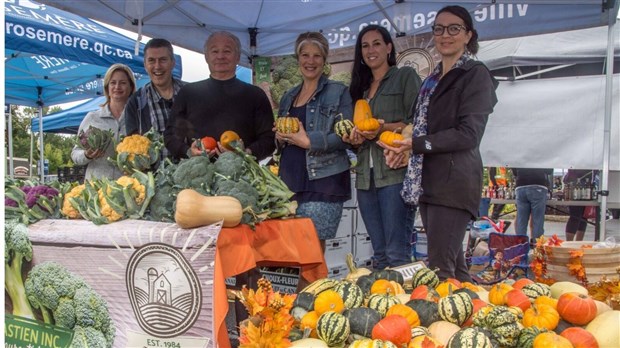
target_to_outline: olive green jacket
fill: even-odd
[[[413,68],[407,67],[398,68],[393,65],[384,76],[375,95],[369,102],[374,117],[385,120],[385,123],[391,123],[398,122],[411,123],[412,114],[411,110],[421,85],[421,79]],[[356,188],[367,190],[370,186],[371,158],[373,166],[374,183],[376,188],[402,183],[407,168],[391,169],[386,165],[382,148],[376,144],[376,140],[366,141],[360,145],[357,150],[356,183]]]

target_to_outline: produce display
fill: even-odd
[[[394,270],[371,271],[357,267],[353,264],[349,266],[351,273],[341,280],[327,278],[316,280],[297,294],[289,310],[293,323],[288,330],[278,331],[279,336],[286,337],[293,347],[442,347],[525,347],[620,347],[620,312],[592,298],[587,289],[576,283],[559,282],[550,286],[527,279],[509,280],[486,288],[454,279],[440,280],[432,269],[421,268],[406,285],[402,275]],[[250,346],[259,338],[243,336],[241,340]],[[402,294],[401,289],[412,289]]]
[[[91,150],[99,150],[104,151],[113,140],[114,136],[111,130],[104,130],[91,126],[85,131],[83,129],[78,135],[77,141],[76,143],[78,147],[86,151]]]

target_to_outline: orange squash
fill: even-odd
[[[533,348],[573,348],[572,343],[567,339],[553,332],[545,332],[536,336],[533,341]]]
[[[505,283],[500,283],[493,285],[489,292],[489,303],[496,305],[505,305],[505,296],[509,291],[513,289],[512,286]]]
[[[240,139],[239,135],[235,132],[231,130],[226,130],[228,131],[223,132],[220,137],[220,144],[224,147],[230,150],[232,150],[231,142],[232,144],[232,142],[240,140]]]
[[[410,307],[404,304],[395,304],[387,310],[386,316],[393,315],[399,315],[405,318],[408,322],[411,328],[416,327],[420,325],[420,320],[417,312]]]
[[[559,335],[569,340],[575,348],[598,348],[599,345],[596,339],[591,333],[584,329],[580,327],[573,327],[565,329],[565,330]]]
[[[435,289],[441,297],[445,297],[456,290],[460,288],[452,282],[446,280],[442,282],[435,288]]]
[[[440,297],[439,293],[433,288],[428,286],[429,285],[422,285],[415,287],[412,292],[409,300],[420,299],[431,301],[437,303]]]
[[[359,122],[359,123],[355,124],[358,129],[362,131],[374,131],[380,128],[380,124],[378,120],[374,118],[369,118],[371,119],[366,119]]]
[[[276,127],[277,131],[281,133],[288,134],[297,133],[299,130],[299,119],[295,117],[285,116],[281,116],[283,117],[278,117],[276,120]]]
[[[314,304],[314,311],[316,311],[319,316],[324,313],[330,311],[341,313],[345,309],[344,302],[340,295],[336,291],[332,290],[325,290],[317,295]]]
[[[489,305],[484,301],[480,299],[476,298],[477,299],[472,299],[473,308],[472,315],[460,326],[464,327],[468,327],[472,326],[473,322],[474,315],[481,309]]]
[[[394,289],[394,286],[389,280],[385,279],[376,279],[371,286],[370,293],[373,294],[386,294],[395,295],[396,291],[396,289]]]
[[[386,317],[380,320],[373,328],[371,336],[372,339],[379,339],[391,342],[398,346],[406,346],[411,340],[411,327],[407,319],[399,315],[386,315]]]
[[[596,304],[590,296],[574,292],[567,292],[569,293],[564,293],[558,298],[557,310],[562,319],[563,319],[570,323],[577,325],[586,325],[596,317],[597,313],[597,309]]]
[[[557,326],[559,322],[560,317],[557,311],[552,307],[548,305],[542,304],[537,305],[533,305],[523,313],[523,326],[528,327],[535,326],[541,329],[544,328],[550,330],[554,330]]]
[[[310,333],[310,337],[316,338],[317,336],[316,331],[316,327],[318,320],[319,316],[317,312],[313,310],[306,313],[302,318],[300,322],[300,329],[304,330],[305,329],[310,329],[311,331]]]
[[[505,294],[504,299],[504,303],[508,306],[514,306],[519,307],[523,311],[527,310],[531,304],[529,299],[521,290],[517,289],[512,289]]]
[[[553,298],[549,296],[543,295],[544,296],[540,296],[534,300],[534,304],[545,304],[549,305],[555,309],[557,310],[557,306],[558,300]]]
[[[404,137],[399,133],[391,131],[385,131],[380,134],[379,140],[385,144],[392,147],[399,147],[402,145],[394,143],[394,141],[400,141],[404,140]]]
[[[359,122],[360,122],[367,119],[373,118],[371,108],[367,100],[365,99],[358,99],[355,104],[353,119],[353,123],[357,126]]]
[[[512,284],[512,287],[520,290],[526,285],[534,283],[535,282],[528,278],[520,278]]]

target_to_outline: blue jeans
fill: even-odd
[[[546,187],[538,185],[520,186],[516,188],[516,196],[517,216],[515,230],[517,235],[527,235],[528,223],[531,215],[532,225],[532,239],[536,239],[544,234],[544,221],[546,206],[548,190]]]
[[[416,211],[405,204],[400,195],[402,184],[397,184],[379,188],[374,187],[374,180],[371,179],[370,188],[366,190],[357,189],[357,194],[359,207],[362,218],[370,237],[377,269],[383,269],[387,267],[395,267],[412,262],[410,236],[413,230],[413,217],[409,216]]]

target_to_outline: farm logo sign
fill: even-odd
[[[126,283],[130,302],[139,325],[145,332],[159,338],[167,338],[176,337],[182,334],[192,327],[198,318],[202,304],[202,293],[199,279],[189,263],[177,248],[166,244],[156,243],[148,243],[135,251],[128,262],[126,270]]]

